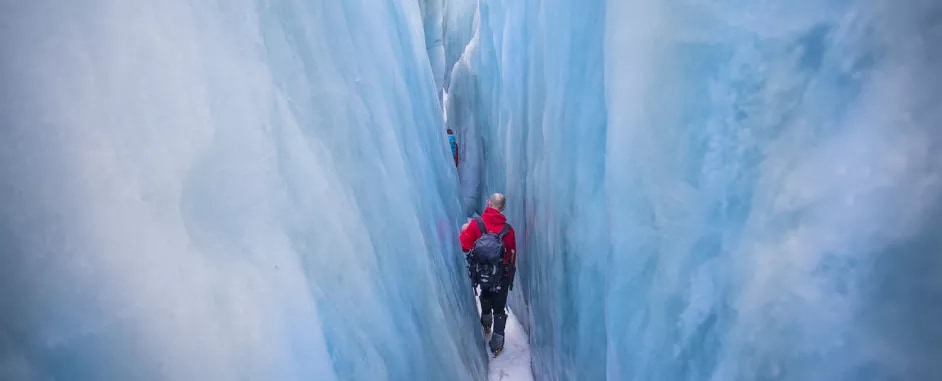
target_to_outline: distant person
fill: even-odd
[[[458,147],[457,145],[455,136],[452,129],[447,129],[447,132],[451,149],[451,150],[456,167],[458,164]]]
[[[495,193],[490,198],[485,209],[480,218],[464,224],[460,236],[461,249],[467,253],[469,271],[474,287],[481,287],[480,299],[482,314],[480,319],[485,335],[489,334],[493,325],[493,333],[488,344],[495,357],[503,350],[505,328],[507,316],[506,309],[507,295],[513,284],[516,268],[516,248],[514,231],[502,213],[505,206],[505,198],[503,194]]]

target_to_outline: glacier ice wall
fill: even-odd
[[[372,1],[194,2],[171,0],[150,3],[98,0],[78,2],[40,0],[0,3],[0,79],[0,379],[149,380],[315,379],[320,380],[470,380],[485,377],[485,361],[469,289],[456,244],[459,207],[455,175],[443,129],[434,62],[426,34],[442,28],[421,21],[435,22],[437,2]]]
[[[435,81],[435,88],[441,102],[442,100],[442,93],[445,70],[445,55],[443,37],[443,0],[420,0],[419,4],[422,16],[422,24],[424,27],[424,36],[428,57]]]
[[[447,90],[450,86],[451,71],[463,53],[466,47],[471,40],[474,29],[473,27],[475,18],[474,16],[477,8],[477,0],[442,0],[445,2],[443,11],[442,34],[445,59],[444,88]]]
[[[520,229],[520,276],[511,307],[526,312],[537,379],[686,380],[839,380],[928,379],[942,372],[942,280],[942,241],[936,231],[942,222],[942,50],[942,3],[926,0],[805,1],[801,2],[564,0],[480,1],[473,41],[452,74],[447,123],[470,144],[478,144],[473,161],[480,168],[460,181],[470,209],[480,209],[480,200],[467,197],[501,190],[508,195],[507,217]]]

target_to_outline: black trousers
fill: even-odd
[[[508,287],[504,286],[497,292],[491,292],[482,290],[479,297],[482,312],[482,324],[484,324],[484,315],[492,315],[493,319],[493,332],[496,334],[504,335],[507,317],[506,308],[506,304],[509,291]]]

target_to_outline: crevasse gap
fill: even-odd
[[[480,380],[486,378],[487,362],[456,240],[456,228],[495,190],[509,195],[508,216],[520,232],[521,270],[510,304],[532,337],[534,374],[541,380],[804,380],[929,379],[942,372],[937,360],[942,352],[942,241],[939,237],[942,124],[942,5],[932,0],[819,0],[790,2],[610,0],[230,1],[222,3],[32,0],[0,5],[0,380],[144,380]],[[456,171],[448,154],[440,101],[448,90],[448,122],[458,135],[464,158]]]

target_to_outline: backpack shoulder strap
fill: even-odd
[[[504,236],[508,233],[509,233],[511,227],[510,224],[505,223],[504,227],[502,229],[498,235],[502,240]]]
[[[486,228],[484,224],[482,219],[478,218],[480,219],[476,219],[479,229],[480,234],[482,235],[487,234]]]

